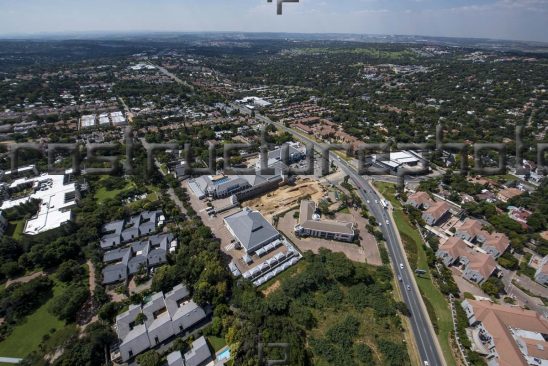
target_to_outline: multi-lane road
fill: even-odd
[[[387,244],[389,253],[395,272],[402,279],[398,283],[401,294],[411,313],[410,321],[415,341],[422,364],[440,366],[445,365],[445,361],[441,352],[436,336],[434,332],[412,272],[408,264],[402,244],[396,230],[395,225],[388,209],[381,205],[382,198],[371,186],[369,180],[358,174],[356,170],[345,161],[333,153],[330,153],[330,160],[350,178],[358,188],[361,197],[379,224]],[[278,128],[294,135],[299,139],[308,144],[312,144],[319,153],[320,144],[293,130],[273,121],[266,117],[257,114],[257,119],[265,123],[272,124]]]
[[[423,365],[442,366],[446,364],[420,294],[412,272],[409,267],[402,244],[397,233],[391,216],[387,210],[380,205],[381,198],[371,186],[368,180],[358,174],[354,168],[331,152],[330,159],[346,174],[350,177],[359,190],[361,197],[378,222],[382,225],[381,230],[386,240],[390,257],[395,271],[402,278],[398,283],[400,291],[404,300],[411,312],[410,321],[416,345]],[[284,130],[296,136],[308,144],[312,144],[319,152],[320,144],[297,132],[271,120],[257,113],[256,119],[265,123],[274,125],[279,129]],[[172,78],[178,83],[188,85],[168,71],[157,65],[153,65],[159,68],[161,72]],[[234,108],[244,112],[238,105],[230,104]],[[248,110],[246,113],[251,114]]]

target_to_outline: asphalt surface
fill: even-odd
[[[382,199],[371,186],[369,181],[360,175],[345,161],[333,153],[330,153],[330,158],[354,183],[359,189],[360,195],[366,205],[379,224],[381,230],[387,243],[388,250],[396,275],[401,277],[401,281],[397,282],[403,298],[411,313],[410,321],[415,342],[423,365],[425,361],[431,366],[446,365],[436,345],[437,339],[432,329],[429,317],[426,311],[412,272],[409,268],[404,251],[395,230],[395,225],[388,211],[380,204]],[[267,123],[273,124],[277,127],[290,133],[309,144],[313,144],[315,148],[320,148],[318,143],[290,129],[263,116],[257,115],[257,119]]]

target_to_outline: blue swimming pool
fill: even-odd
[[[230,349],[228,348],[222,352],[218,354],[217,359],[217,361],[226,360],[230,359]]]

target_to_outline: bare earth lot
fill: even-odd
[[[294,206],[298,205],[300,200],[308,196],[317,203],[327,192],[318,181],[312,180],[308,178],[303,179],[299,179],[295,185],[285,186],[255,199],[247,201],[242,204],[245,207],[249,207],[259,211],[268,219],[277,214],[281,213]]]

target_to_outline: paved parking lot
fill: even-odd
[[[200,200],[192,193],[188,187],[188,181],[183,182],[183,187],[189,191],[190,202],[193,208],[201,218],[204,224],[209,227],[217,238],[221,240],[221,249],[230,244],[233,239],[232,236],[224,224],[224,217],[228,216],[239,211],[240,209],[236,207],[220,214],[215,216],[211,216],[205,211],[208,208],[206,200]]]

